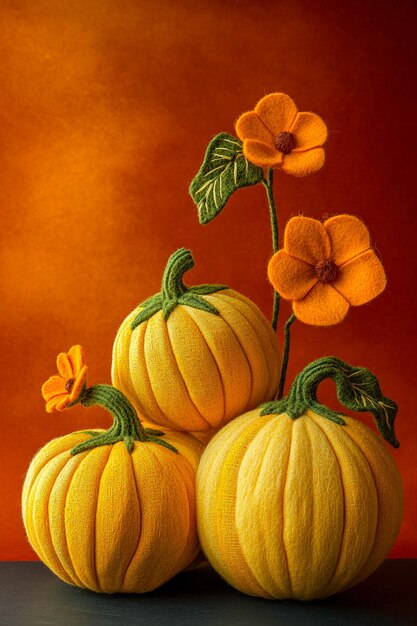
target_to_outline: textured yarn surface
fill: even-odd
[[[283,249],[274,254],[268,265],[268,276],[273,286],[285,299],[292,300],[294,313],[298,319],[308,324],[323,326],[340,323],[346,315],[350,306],[359,306],[372,300],[384,290],[386,285],[386,276],[381,262],[372,248],[369,233],[363,222],[354,216],[342,214],[332,217],[323,223],[316,219],[300,216],[290,219],[285,229]]]
[[[226,133],[220,133],[213,138],[208,145],[204,159],[199,171],[191,183],[189,191],[197,207],[200,224],[207,224],[222,211],[232,193],[242,187],[250,186],[259,183],[263,177],[263,170],[247,160],[244,155],[242,142],[235,137]]]
[[[141,310],[140,306],[126,318],[119,329],[113,346],[112,383],[127,396],[141,416],[159,426],[194,432],[212,432],[236,416],[274,397],[278,386],[280,370],[280,352],[276,337],[269,323],[253,302],[231,289],[225,289],[213,294],[200,297],[217,309],[218,315],[179,303],[166,321],[161,310],[132,330],[131,324]]]
[[[154,443],[134,441],[134,448],[130,454],[123,442],[94,448],[73,456],[69,450],[92,437],[85,433],[74,433],[51,441],[38,452],[30,465],[24,484],[22,500],[23,519],[29,541],[41,560],[57,575],[70,584],[104,593],[125,592],[143,593],[154,589],[192,563],[200,550],[196,530],[194,485],[196,469],[204,445],[185,433],[168,433],[166,440],[179,451],[179,455]]]
[[[295,421],[287,415],[260,415],[260,410],[254,410],[232,421],[213,437],[202,456],[196,481],[198,530],[203,550],[214,567],[230,584],[247,594],[269,598],[313,599],[326,597],[362,581],[381,564],[394,542],[400,528],[403,507],[401,478],[394,462],[380,438],[356,419],[345,417],[345,426],[341,426],[309,410]]]
[[[243,142],[243,153],[248,160],[257,165],[264,168],[281,168],[284,172],[297,176],[303,176],[315,172],[323,166],[325,157],[324,151],[322,147],[327,138],[327,127],[321,118],[313,113],[307,112],[299,112],[295,104],[288,95],[281,93],[274,93],[266,96],[259,101],[254,110],[241,114],[236,123],[236,131],[238,136]]]

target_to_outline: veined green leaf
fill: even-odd
[[[243,154],[243,144],[239,139],[227,133],[220,133],[214,137],[208,145],[203,163],[199,171],[191,183],[189,191],[198,209],[199,220],[201,224],[206,224],[220,213],[232,193],[242,187],[254,185],[260,182],[263,177],[263,170],[247,160]]]

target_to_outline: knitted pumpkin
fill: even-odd
[[[310,599],[326,597],[362,581],[378,567],[387,555],[399,531],[403,507],[401,479],[395,463],[380,438],[367,427],[351,417],[342,417],[317,402],[316,389],[321,380],[329,376],[336,380],[339,400],[350,409],[373,411],[382,435],[395,447],[399,445],[394,436],[393,422],[397,406],[381,394],[377,380],[367,369],[351,367],[335,358],[325,358],[312,363],[297,377],[287,398],[278,402],[271,402],[234,420],[215,435],[203,454],[197,474],[197,522],[202,547],[212,565],[229,583],[246,594],[281,599]]]
[[[72,433],[49,442],[36,455],[32,461],[24,483],[22,502],[23,519],[29,541],[41,560],[57,575],[67,583],[99,592],[148,592],[159,586],[192,563],[200,550],[196,530],[194,485],[196,468],[204,445],[185,433],[171,433],[163,438],[161,432],[146,430],[140,425],[133,408],[121,392],[107,385],[98,385],[84,390],[76,401],[87,407],[97,403],[112,412],[114,423],[108,431],[99,430]],[[66,383],[71,385],[72,376]]]
[[[280,353],[275,333],[256,305],[240,294],[222,285],[205,285],[186,287],[182,281],[183,274],[195,265],[190,251],[181,248],[171,256],[164,273],[161,292],[140,305],[124,320],[117,334],[113,349],[112,376],[113,384],[127,396],[139,413],[155,424],[186,431],[213,431],[238,415],[257,406],[260,402],[273,398],[278,386],[280,367]]]

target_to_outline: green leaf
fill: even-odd
[[[374,374],[368,369],[360,367],[353,367],[346,364],[338,381],[335,377],[337,388],[337,394],[339,401],[349,409],[362,412],[368,411],[373,414],[378,429],[387,442],[389,442],[395,448],[399,447],[399,443],[395,436],[394,426],[394,422],[398,409],[397,404],[392,400],[384,396],[381,391],[378,380]]]
[[[363,367],[354,367],[336,357],[329,356],[318,359],[308,364],[296,377],[287,396],[279,401],[274,401],[261,405],[261,415],[287,413],[292,419],[296,419],[306,414],[308,409],[319,415],[340,425],[346,425],[343,414],[334,411],[319,402],[317,398],[317,388],[322,381],[330,377],[335,383],[338,400],[342,405],[351,410],[361,412],[370,411],[373,415],[378,429],[386,441],[396,448],[400,445],[395,435],[394,423],[398,408],[393,400],[384,396],[381,391],[378,380],[371,371]]]
[[[214,137],[208,145],[203,163],[199,171],[191,183],[189,191],[198,209],[199,220],[201,224],[206,224],[218,215],[224,207],[232,193],[242,187],[254,185],[260,182],[263,178],[263,170],[246,159],[243,154],[243,144],[239,139],[227,133],[220,133]]]

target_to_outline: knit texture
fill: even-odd
[[[195,263],[190,251],[184,248],[180,248],[172,254],[168,260],[164,273],[162,281],[162,288],[160,293],[153,296],[140,304],[141,311],[136,315],[131,324],[133,330],[140,324],[148,320],[161,310],[166,321],[174,309],[180,304],[205,311],[214,315],[218,315],[217,309],[201,296],[211,294],[228,288],[224,285],[201,285],[190,287],[185,286],[182,279],[185,273],[194,267]]]
[[[71,451],[89,440],[91,436],[83,433],[74,433],[52,441],[39,451],[32,461],[24,483],[22,502],[23,518],[29,541],[41,560],[57,575],[70,584],[100,592],[145,593],[156,588],[193,562],[199,550],[196,528],[194,487],[196,470],[203,445],[187,434],[169,433],[166,440],[179,451],[177,455],[155,443],[134,441],[133,448],[130,453],[123,442],[97,447],[72,456]],[[104,431],[95,431],[96,437]]]
[[[242,142],[235,137],[226,133],[220,133],[211,140],[207,148],[203,163],[190,185],[189,192],[197,207],[200,224],[206,224],[219,214],[224,207],[232,193],[240,188],[256,184],[262,180],[263,172],[261,168],[248,161],[243,154]]]
[[[315,172],[323,166],[325,157],[324,151],[322,147],[327,138],[327,127],[321,118],[313,113],[307,112],[299,112],[294,102],[288,95],[281,93],[273,93],[264,97],[259,101],[254,110],[242,114],[238,119],[235,126],[238,137],[243,141],[243,153],[249,161],[263,168],[278,168],[289,174],[297,176],[302,176]]]
[[[305,323],[320,326],[333,325],[342,322],[350,307],[365,304],[377,296],[385,289],[386,281],[385,272],[381,262],[371,246],[369,232],[361,220],[351,215],[336,215],[323,223],[318,220],[301,216],[291,218],[286,227],[284,237],[284,247],[273,255],[268,265],[268,276],[272,284],[282,297],[293,301],[293,311],[297,318]]]
[[[386,441],[396,448],[400,445],[395,435],[394,423],[398,408],[396,403],[382,394],[378,379],[370,370],[362,367],[352,367],[347,363],[335,357],[323,357],[309,364],[296,378],[287,397],[281,400],[266,403],[262,406],[261,415],[278,414],[286,413],[291,419],[296,419],[305,414],[308,409],[323,417],[341,425],[345,424],[344,418],[339,414],[318,402],[317,397],[317,389],[320,383],[328,377],[336,382],[337,396],[342,405],[351,410],[361,412],[367,411],[372,413],[379,431]]]
[[[71,449],[71,454],[75,455],[95,447],[112,445],[120,441],[124,442],[128,451],[132,452],[134,448],[134,442],[139,441],[143,443],[155,443],[177,453],[174,447],[162,438],[164,432],[153,429],[144,429],[139,421],[135,410],[130,402],[120,391],[109,385],[96,385],[86,390],[78,400],[85,408],[97,405],[101,406],[111,413],[113,420],[113,424],[106,432],[99,434],[94,434],[89,440],[78,445]]]
[[[201,309],[179,303],[166,320],[161,310],[132,329],[132,322],[141,312],[141,306],[132,312],[121,325],[113,345],[112,379],[115,386],[127,396],[139,414],[160,427],[197,432],[213,432],[231,419],[275,396],[278,386],[280,370],[280,351],[276,336],[270,324],[253,302],[230,288],[200,297],[219,312],[217,316]]]
[[[244,593],[267,598],[307,600],[326,597],[360,582],[375,570],[385,558],[394,542],[401,524],[403,505],[401,478],[394,462],[380,438],[354,418],[345,417],[343,427],[309,409],[296,420],[284,413],[280,415],[261,415],[259,410],[252,411],[232,421],[214,436],[204,452],[198,469],[196,486],[198,531],[203,550],[214,568],[232,585]]]

